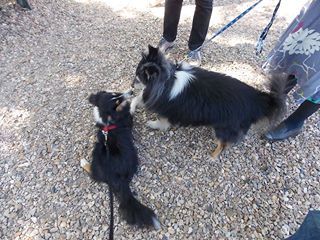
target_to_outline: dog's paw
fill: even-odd
[[[154,121],[149,121],[147,122],[147,126],[153,129],[155,129],[163,131],[167,131],[169,129],[170,125],[171,124],[167,121],[161,120],[156,120]]]
[[[213,152],[209,155],[210,160],[215,161],[215,160],[219,160],[220,154],[221,153]]]
[[[81,159],[80,164],[80,165],[83,169],[85,165],[86,167],[86,165],[90,163],[85,159]]]
[[[146,125],[151,128],[154,129],[158,129],[157,126],[157,122],[159,121],[155,120],[157,121],[147,121]]]
[[[87,160],[83,159],[81,159],[80,164],[80,165],[86,172],[91,173],[91,165]]]

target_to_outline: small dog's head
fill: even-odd
[[[142,58],[139,63],[136,69],[136,75],[134,81],[134,88],[141,88],[141,85],[144,86],[151,84],[155,81],[161,79],[166,80],[168,77],[170,73],[170,68],[171,62],[167,60],[160,50],[158,49],[160,48],[155,48],[150,45],[148,45],[148,53],[142,53]]]
[[[127,99],[132,95],[132,91],[127,92],[123,93],[101,91],[95,94],[91,94],[89,98],[89,102],[94,106],[94,117],[97,124],[103,126],[111,124],[118,124],[122,122],[124,123],[128,122],[124,120],[131,120],[131,116],[129,110],[129,103]]]

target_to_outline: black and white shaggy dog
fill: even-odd
[[[260,91],[232,77],[220,73],[209,71],[196,67],[192,67],[186,63],[174,64],[164,57],[164,56],[158,49],[149,45],[149,51],[147,54],[143,53],[142,58],[137,67],[135,82],[142,82],[143,89],[138,96],[132,100],[130,112],[133,114],[137,106],[142,105],[146,107],[146,109],[159,115],[159,119],[155,121],[150,121],[146,124],[153,129],[167,130],[171,125],[190,126],[196,126],[205,125],[212,126],[215,130],[218,146],[212,153],[213,158],[217,157],[228,144],[237,142],[243,136],[247,133],[251,125],[262,119],[267,119],[271,120],[278,116],[284,108],[284,93],[285,83],[279,83],[272,80],[270,93]]]
[[[93,157],[91,165],[87,161],[82,161],[81,165],[91,176],[95,181],[107,183],[119,201],[119,208],[121,216],[130,224],[140,226],[138,227],[153,226],[157,229],[161,227],[154,212],[149,208],[140,203],[133,195],[129,185],[134,175],[137,171],[138,165],[138,159],[137,152],[134,145],[132,132],[133,122],[132,117],[129,111],[130,103],[126,100],[128,94],[103,92],[99,92],[96,94],[92,94],[89,98],[89,102],[94,105],[94,114],[95,120],[99,129],[97,132],[97,141],[95,144],[92,156]]]

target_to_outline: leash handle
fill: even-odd
[[[269,22],[260,35],[257,42],[256,47],[256,55],[262,54],[261,53],[262,51],[264,46],[264,42],[271,27],[275,19],[277,13],[279,9],[281,2],[281,0],[279,0],[274,10],[271,18]]]
[[[110,216],[109,233],[109,240],[114,240],[114,212],[113,203],[114,199],[113,198],[113,194],[109,185],[109,202],[110,212]]]
[[[260,0],[256,2],[256,3],[252,5],[227,24],[219,30],[212,35],[214,36],[212,36],[201,45],[201,46],[194,50],[195,51],[197,51],[203,48],[207,43],[211,41],[216,37],[222,33],[227,29],[233,25],[238,21],[244,16],[248,13],[260,3],[264,0]]]

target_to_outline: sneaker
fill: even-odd
[[[159,50],[163,52],[164,53],[165,53],[172,48],[173,48],[174,44],[174,42],[169,42],[164,38],[162,37],[160,41],[159,42],[158,46]]]
[[[199,50],[189,51],[187,58],[188,56],[188,63],[193,66],[197,67],[200,66],[201,62],[201,51]]]
[[[297,126],[293,128],[288,127],[286,123],[285,125],[285,122],[282,122],[281,124],[274,129],[269,131],[264,135],[267,140],[274,141],[278,141],[286,139],[290,137],[293,137],[297,135],[301,132],[303,126],[303,122]]]

